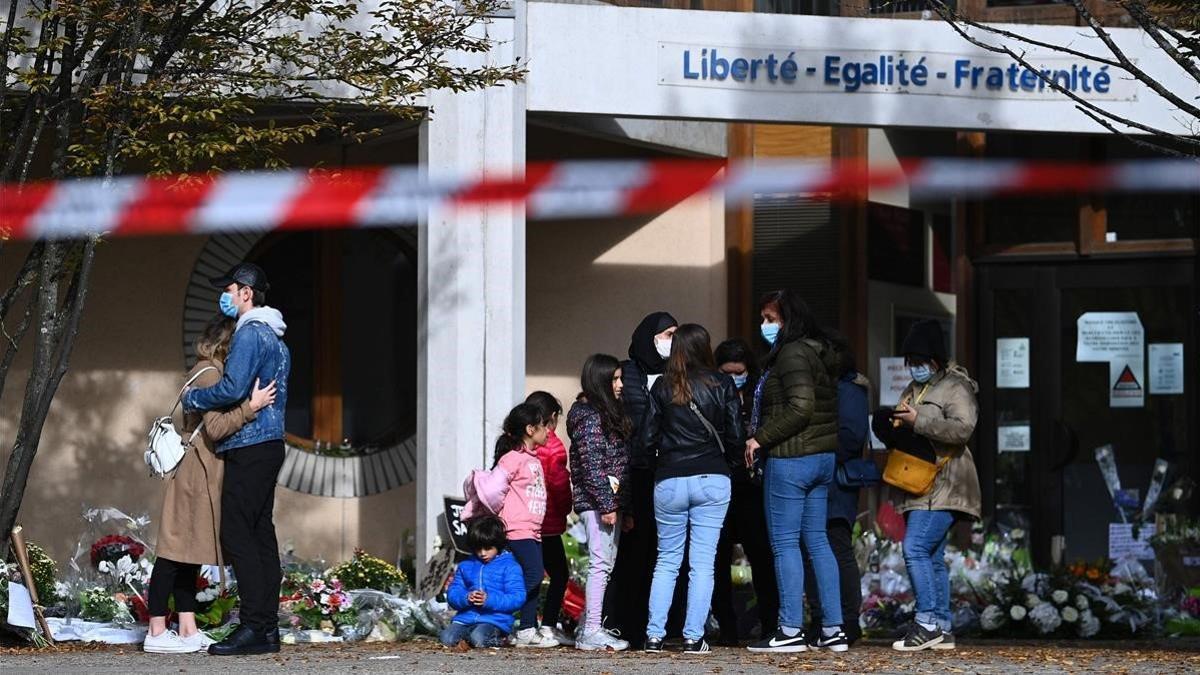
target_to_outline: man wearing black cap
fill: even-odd
[[[208,649],[214,655],[258,654],[279,651],[278,622],[278,602],[281,579],[280,560],[273,520],[274,488],[284,457],[284,415],[291,355],[281,338],[287,328],[279,311],[265,305],[269,285],[262,269],[251,263],[240,263],[225,275],[211,279],[214,286],[223,290],[217,305],[224,315],[238,319],[221,381],[207,389],[189,389],[182,398],[186,410],[198,412],[229,408],[247,397],[255,383],[275,382],[276,400],[236,433],[217,443],[217,452],[226,461],[221,506],[221,544],[238,580],[241,626],[228,637]]]

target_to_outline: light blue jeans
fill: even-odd
[[[836,627],[842,624],[839,569],[827,537],[827,509],[828,493],[834,477],[835,454],[829,452],[794,458],[768,458],[764,472],[764,496],[768,531],[775,560],[776,573],[780,595],[780,627],[798,630],[804,628],[804,602],[805,580],[801,541],[811,560],[823,615],[822,620],[824,627]]]
[[[652,582],[649,603],[649,620],[646,633],[648,637],[665,638],[667,620],[689,533],[691,537],[688,553],[690,567],[686,610],[683,634],[686,639],[697,640],[703,638],[713,595],[716,550],[731,497],[731,479],[726,475],[707,474],[665,479],[657,483],[654,490],[654,507],[658,530],[658,556]]]
[[[928,625],[937,625],[939,629],[948,632],[953,628],[950,607],[950,587],[948,569],[945,560],[945,550],[949,531],[954,522],[954,513],[950,511],[932,510],[911,510],[906,515],[906,532],[903,546],[906,565],[916,599],[916,621]]]

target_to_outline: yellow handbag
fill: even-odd
[[[923,496],[930,492],[938,473],[950,459],[949,457],[941,458],[935,463],[894,448],[889,454],[883,477],[884,482],[917,496]]]
[[[938,473],[945,465],[951,457],[940,458],[935,462],[898,449],[892,449],[889,453],[883,476],[883,481],[916,496],[924,496],[931,491]],[[917,398],[917,404],[921,403],[929,388],[927,384]]]

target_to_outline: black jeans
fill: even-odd
[[[827,527],[828,539],[838,565],[840,584],[840,593],[843,621],[843,630],[852,642],[861,638],[861,629],[859,619],[862,602],[861,591],[861,575],[854,552],[852,538],[852,526],[845,519],[829,520]],[[821,610],[820,599],[816,592],[807,593],[807,599],[812,610],[812,615],[809,622],[811,626],[821,626]],[[806,578],[814,578],[807,553],[804,557]]]
[[[508,541],[508,547],[522,569],[526,591],[526,600],[519,611],[520,630],[538,627],[537,612],[539,604],[541,583],[545,574],[543,563],[542,544],[534,539],[521,539]]]
[[[225,470],[222,498],[221,541],[226,560],[232,565],[238,584],[238,592],[241,600],[240,618],[243,625],[262,632],[277,628],[281,569],[279,550],[273,520],[273,511],[276,481],[284,459],[284,447],[281,439],[231,450],[224,454]]]
[[[734,478],[731,502],[717,551],[713,604],[713,613],[720,627],[722,641],[735,641],[741,638],[737,629],[737,617],[733,604],[733,588],[731,576],[733,545],[740,542],[752,569],[752,581],[755,593],[757,612],[764,637],[773,634],[778,626],[779,598],[773,555],[766,527],[762,486]]]
[[[196,612],[196,584],[200,566],[192,563],[181,563],[160,557],[155,560],[148,591],[148,610],[151,617],[165,617],[169,614],[168,600],[173,594],[175,601],[175,611],[181,613]]]
[[[549,581],[543,613],[542,623],[546,626],[554,627],[558,624],[568,581],[568,564],[561,536],[557,535],[543,536],[542,542],[543,556],[543,565],[546,573],[549,577]]]

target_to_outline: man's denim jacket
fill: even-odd
[[[289,349],[267,324],[259,321],[250,321],[236,331],[233,336],[222,379],[217,384],[205,389],[191,389],[184,396],[183,403],[187,411],[203,411],[228,408],[248,398],[257,379],[262,387],[275,380],[276,394],[274,403],[258,412],[256,418],[232,435],[218,442],[216,448],[218,454],[238,448],[284,438],[284,413],[287,401],[287,389],[291,359]]]

